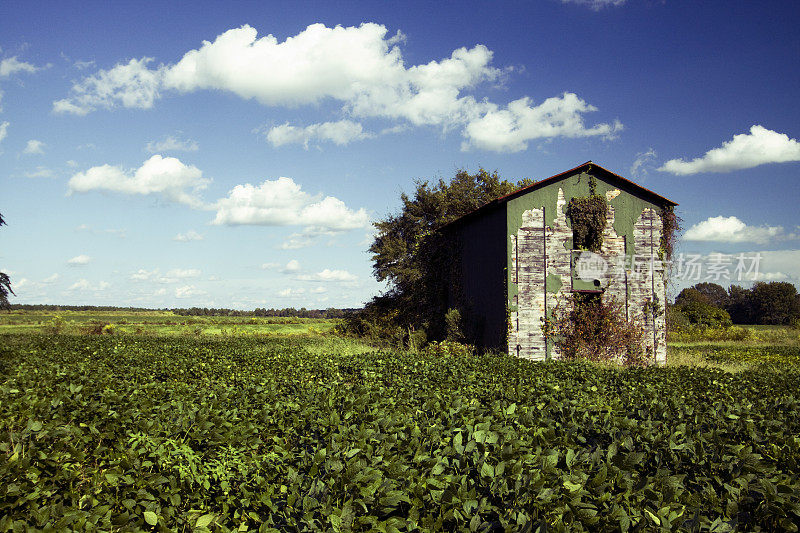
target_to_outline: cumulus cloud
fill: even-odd
[[[374,134],[364,132],[361,124],[347,119],[335,122],[328,122],[301,127],[294,126],[287,123],[273,127],[266,133],[266,138],[275,148],[288,144],[302,144],[306,150],[312,141],[328,141],[338,145],[346,145],[353,141],[373,137]]]
[[[68,287],[67,291],[92,291],[97,292],[105,290],[110,288],[111,284],[107,282],[103,281],[98,282],[97,284],[93,284],[86,279],[80,279]]]
[[[721,147],[710,150],[700,157],[687,161],[683,159],[673,159],[664,163],[658,170],[668,172],[677,175],[689,175],[704,172],[726,172],[755,167],[763,164],[800,161],[800,143],[796,139],[792,139],[787,135],[770,130],[759,125],[755,125],[750,128],[750,134],[738,134],[733,136],[732,140],[724,142]]]
[[[66,262],[70,265],[76,266],[85,265],[91,261],[91,257],[85,254],[81,254],[70,259]]]
[[[0,63],[0,77],[7,77],[18,72],[22,72],[33,73],[40,69],[39,68],[29,63],[17,60],[17,56],[3,59]]]
[[[301,269],[300,263],[296,259],[292,259],[285,265],[281,271],[284,273],[294,273],[300,271]]]
[[[462,145],[462,149],[474,147],[501,152],[518,152],[526,149],[530,140],[557,137],[579,137],[598,136],[611,138],[624,128],[618,120],[611,124],[603,123],[587,128],[583,120],[583,113],[596,111],[595,107],[588,104],[573,93],[565,93],[560,97],[551,97],[537,106],[527,97],[513,101],[502,109],[495,105],[490,105],[488,110],[482,117],[471,120],[464,129],[465,141]]]
[[[630,169],[630,174],[633,178],[640,174],[643,175],[648,175],[648,168],[657,156],[655,150],[651,147],[646,151],[637,153],[634,161]]]
[[[204,235],[200,234],[194,230],[190,230],[185,233],[180,233],[173,237],[174,241],[182,242],[199,241],[204,239]]]
[[[343,231],[368,226],[369,216],[363,208],[355,211],[347,207],[341,200],[330,196],[320,199],[305,192],[291,178],[281,177],[276,180],[267,180],[256,186],[250,184],[238,185],[231,190],[226,198],[220,199],[216,204],[217,214],[212,224],[281,226],[296,225],[318,228],[325,231]]]
[[[556,137],[612,136],[622,128],[620,123],[585,126],[582,115],[596,109],[571,93],[548,99],[535,107],[527,97],[501,106],[470,94],[480,83],[501,81],[508,71],[491,66],[493,53],[483,45],[458,48],[447,57],[423,64],[407,66],[401,52],[402,34],[389,35],[386,27],[371,22],[355,27],[329,27],[316,23],[280,43],[272,34],[259,37],[255,29],[247,25],[229,30],[185,53],[177,63],[150,68],[151,58],[133,59],[75,82],[70,97],[54,102],[54,111],[81,115],[100,108],[128,107],[151,108],[163,91],[186,93],[201,90],[226,91],[268,106],[293,107],[331,101],[340,104],[342,113],[354,117],[387,119],[417,126],[464,127],[465,146],[500,151],[520,151],[532,139]],[[342,120],[301,127],[285,124],[271,129],[266,136],[273,145],[327,141],[343,144],[369,136],[356,121]],[[500,138],[489,138],[490,131]]]
[[[52,170],[46,167],[42,166],[37,166],[35,170],[27,171],[24,173],[24,177],[33,179],[40,178],[53,178],[55,174]]]
[[[207,295],[206,291],[197,288],[193,285],[186,285],[175,289],[175,297],[181,299],[193,297]]]
[[[169,200],[186,204],[193,207],[204,207],[197,193],[206,187],[211,180],[202,177],[202,173],[196,166],[184,164],[176,158],[154,155],[134,171],[128,171],[118,166],[104,165],[93,167],[84,172],[73,175],[68,184],[69,192],[88,192],[94,190],[143,195],[157,194]]]
[[[61,276],[57,273],[55,273],[42,280],[42,283],[44,283],[48,284],[53,283],[59,280]]]
[[[321,271],[313,274],[303,274],[298,276],[297,279],[304,281],[342,282],[354,281],[358,278],[351,273],[345,270],[337,270],[325,269]]]
[[[11,124],[7,121],[3,121],[5,122],[0,123],[0,142],[1,142],[7,137],[8,131],[8,126]]]
[[[23,150],[23,154],[30,154],[28,155],[37,154],[43,154],[44,150],[43,149],[46,144],[41,141],[33,139],[27,141],[26,147]]]
[[[202,272],[198,269],[172,269],[162,275],[159,269],[148,270],[144,269],[140,269],[130,275],[130,279],[134,281],[146,281],[169,284],[170,283],[177,283],[183,280],[188,279],[196,278],[200,276]]]
[[[595,11],[599,11],[604,8],[609,7],[614,7],[624,5],[626,2],[626,0],[562,0],[563,4],[571,3],[580,5],[588,7]]]
[[[685,233],[683,238],[688,241],[706,241],[735,243],[740,242],[751,242],[763,244],[773,240],[797,237],[792,234],[786,234],[782,226],[749,226],[735,216],[725,217],[724,216],[711,217],[692,226]]]
[[[304,295],[306,292],[304,288],[286,288],[279,291],[278,295],[282,297],[296,297]]]
[[[188,151],[193,152],[198,150],[199,146],[197,142],[192,140],[184,140],[171,136],[167,136],[166,138],[160,141],[151,141],[147,143],[146,150],[151,153],[170,151]]]
[[[85,115],[99,108],[111,109],[120,106],[128,108],[151,108],[158,95],[158,90],[162,75],[160,70],[151,70],[146,67],[153,59],[145,57],[141,59],[132,59],[127,63],[121,63],[108,70],[102,70],[72,85],[72,97],[53,102],[53,110],[58,113],[70,113],[78,115]]]

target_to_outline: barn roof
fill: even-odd
[[[551,185],[578,173],[593,169],[599,172],[606,181],[614,186],[633,194],[639,195],[646,200],[660,206],[675,206],[679,204],[610,171],[590,160],[578,166],[537,182],[529,186],[521,188],[505,196],[496,199],[487,203],[475,210],[445,225],[445,227],[458,224],[482,213],[504,204],[513,199],[528,193]]]

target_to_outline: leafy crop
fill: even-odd
[[[0,337],[0,531],[90,529],[94,530],[337,531],[471,530],[476,531],[795,530],[800,520],[800,401],[796,393],[800,372],[788,362],[778,372],[758,371],[731,374],[703,368],[606,368],[580,363],[533,363],[503,356],[434,357],[424,353],[320,354],[306,348],[307,339],[7,335]]]

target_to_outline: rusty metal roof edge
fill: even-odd
[[[661,203],[672,206],[680,205],[636,183],[613,172],[590,160],[573,168],[536,182],[534,184],[524,187],[491,201],[472,211],[444,225],[439,229],[443,229],[471,218],[481,212],[490,208],[507,202],[526,193],[551,184],[563,179],[581,169],[595,167],[630,187],[656,199]]]

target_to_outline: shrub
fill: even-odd
[[[461,313],[456,309],[449,309],[445,315],[445,320],[447,340],[452,341],[460,341],[463,339],[462,320]]]
[[[428,344],[423,352],[428,355],[454,357],[465,357],[473,354],[475,350],[472,345],[464,344],[458,342],[445,340],[447,341],[435,342]]]
[[[704,327],[719,328],[730,327],[732,323],[730,315],[724,310],[699,300],[693,300],[679,306],[680,311],[687,319],[691,324],[695,324]]]
[[[574,292],[568,299],[560,302],[553,311],[552,318],[545,320],[544,328],[545,337],[553,342],[560,352],[562,358],[568,360],[583,359],[593,361],[605,361],[618,362],[628,365],[639,365],[644,364],[643,329],[632,321],[627,321],[622,305],[613,298],[605,302],[600,295],[584,295]],[[560,307],[563,302],[565,307]]]

